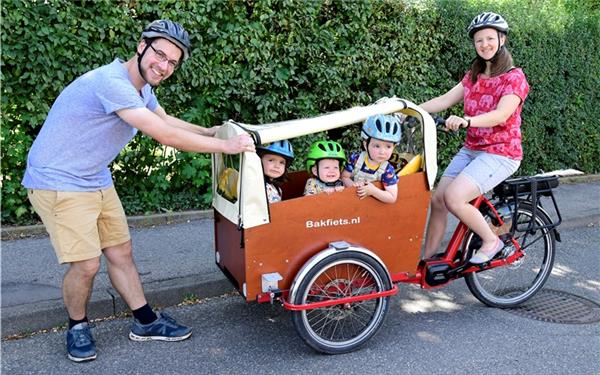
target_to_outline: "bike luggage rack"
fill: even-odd
[[[532,206],[532,216],[527,227],[526,232],[536,231],[542,229],[554,229],[562,223],[562,217],[555,198],[553,194],[553,189],[559,186],[558,176],[525,176],[506,180],[493,189],[493,195],[503,201],[510,203],[517,203],[512,210],[512,215],[511,234],[517,224],[518,203],[523,201],[530,202]],[[544,209],[538,196],[543,196],[551,198],[557,219],[556,222],[549,214],[548,216],[553,222],[547,225],[535,225],[536,211],[541,208]]]

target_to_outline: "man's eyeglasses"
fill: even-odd
[[[153,44],[149,44],[150,47],[154,52],[157,58],[160,62],[168,61],[168,65],[174,70],[176,70],[179,66],[179,62],[175,60],[169,60],[167,56],[163,51],[155,49],[152,45]]]

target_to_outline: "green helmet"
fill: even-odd
[[[307,164],[307,169],[310,173],[312,167],[321,159],[336,159],[340,161],[340,168],[343,167],[346,160],[345,154],[340,144],[334,141],[317,141],[312,144],[308,152],[306,166]]]

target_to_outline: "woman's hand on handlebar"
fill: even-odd
[[[458,116],[452,115],[446,119],[438,115],[432,114],[431,115],[438,131],[442,131],[446,132],[451,131],[454,133],[461,128],[466,128],[470,127],[470,119],[463,118]],[[414,128],[418,123],[416,117],[401,115],[397,117],[400,118],[402,123],[406,125],[410,128]]]
[[[467,128],[469,125],[469,121],[462,117],[452,115],[446,119],[445,123],[446,129],[453,131],[457,131],[458,130],[462,127]]]

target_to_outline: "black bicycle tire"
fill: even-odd
[[[485,274],[486,271],[471,273],[465,276],[466,283],[471,293],[481,302],[490,307],[505,308],[515,307],[533,297],[544,285],[551,273],[555,259],[556,241],[554,229],[547,228],[540,229],[544,233],[542,239],[544,242],[544,261],[531,286],[518,296],[504,299],[500,297],[494,296],[489,292],[485,290],[479,281],[479,277]],[[542,208],[538,206],[536,210],[536,216],[537,224],[548,225],[553,222]],[[528,202],[520,202],[518,209],[518,215],[525,213],[530,217],[532,214],[532,205]],[[476,234],[469,232],[466,237],[463,246],[463,251],[469,258],[473,249],[467,249],[469,242]],[[486,216],[491,217],[491,215]]]
[[[297,332],[307,345],[311,347],[318,352],[326,354],[341,354],[350,352],[356,350],[375,335],[381,327],[385,319],[389,306],[389,302],[390,296],[377,298],[377,304],[376,312],[371,316],[369,324],[364,330],[359,333],[363,336],[356,340],[354,339],[339,343],[330,341],[326,339],[317,337],[318,336],[310,326],[307,317],[310,310],[292,311],[292,321]],[[306,299],[313,282],[333,265],[341,264],[345,262],[356,262],[365,265],[374,272],[377,280],[379,280],[379,291],[389,290],[391,287],[391,282],[383,266],[372,257],[366,254],[358,252],[343,252],[334,254],[325,258],[312,267],[300,283],[293,304],[300,304],[306,303]],[[368,331],[364,335],[363,331]]]

